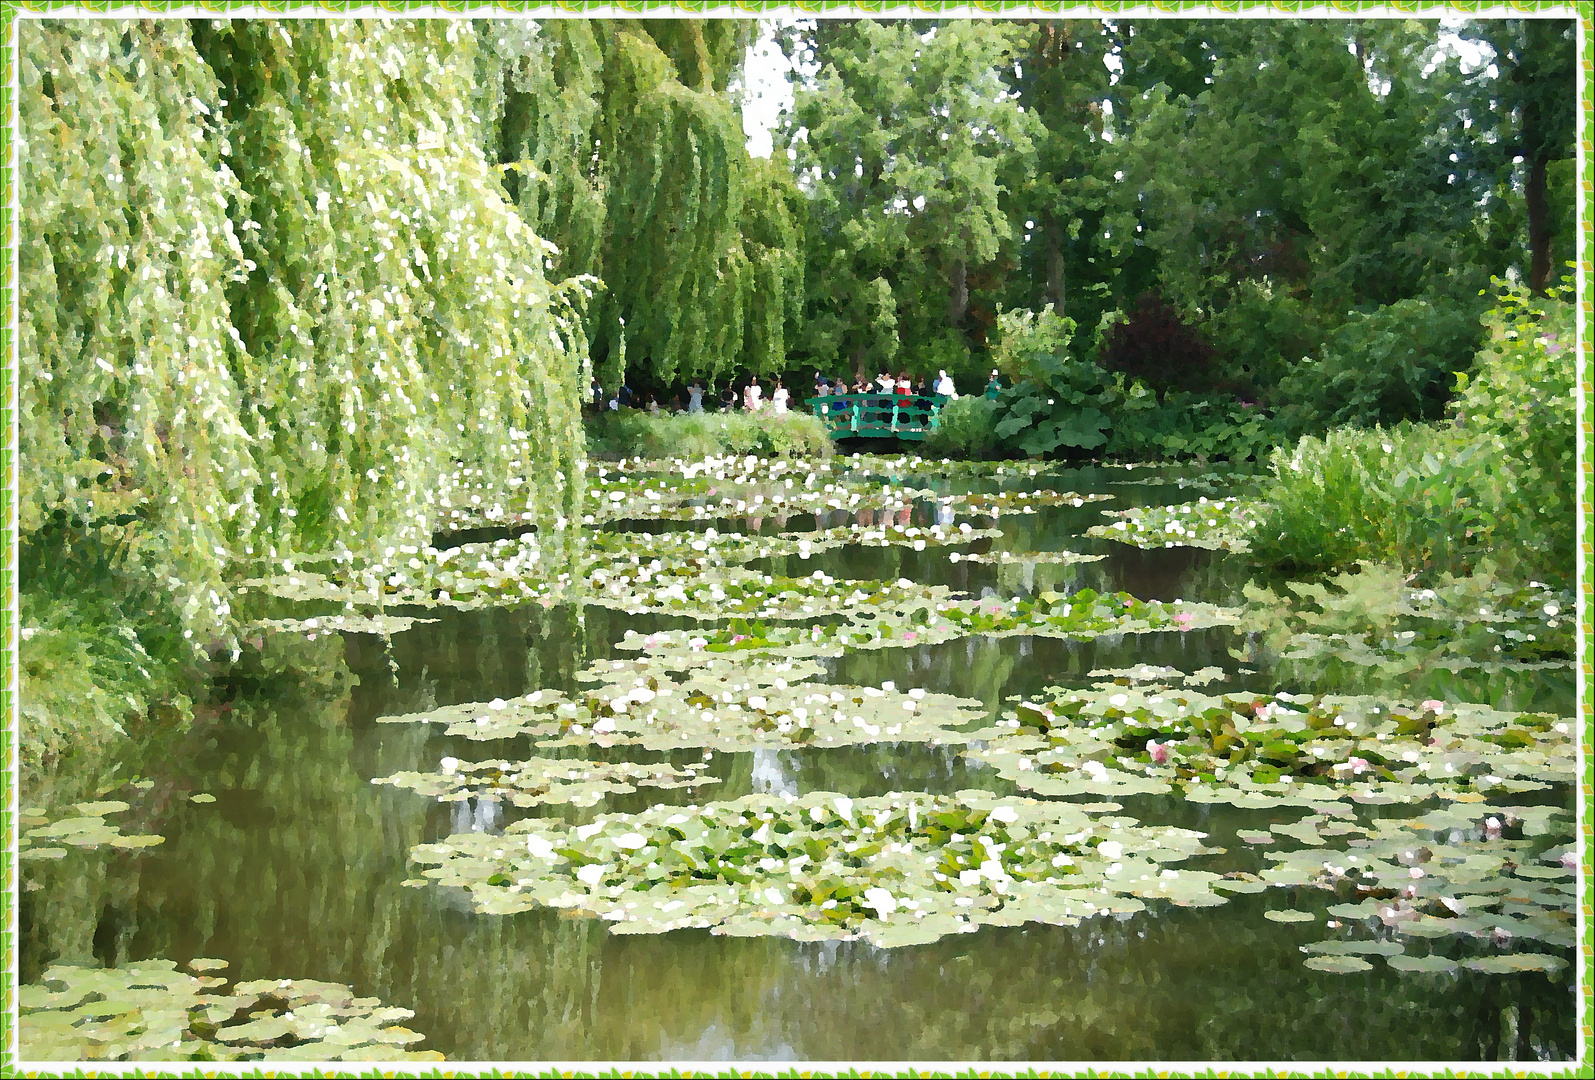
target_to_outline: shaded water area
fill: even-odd
[[[531,606],[416,612],[436,620],[393,636],[322,636],[238,676],[191,732],[157,743],[117,773],[36,778],[21,793],[24,807],[106,795],[132,803],[124,829],[162,833],[165,844],[135,852],[69,851],[63,858],[22,863],[20,980],[34,982],[51,963],[113,966],[150,957],[226,959],[237,978],[319,978],[415,1011],[411,1026],[449,1059],[493,1061],[1456,1060],[1571,1057],[1576,1014],[1570,972],[1407,974],[1384,966],[1343,974],[1305,968],[1301,946],[1323,938],[1337,895],[1319,889],[1272,889],[1204,909],[1151,900],[1140,913],[1087,919],[1078,926],[989,927],[910,947],[716,936],[703,929],[616,937],[604,922],[541,910],[508,915],[477,914],[457,890],[408,887],[411,848],[462,832],[494,832],[529,814],[585,822],[598,814],[772,792],[834,791],[858,798],[893,792],[1016,791],[992,769],[947,747],[892,743],[826,750],[652,753],[624,746],[600,754],[637,760],[708,761],[709,788],[616,794],[589,809],[545,805],[528,811],[477,799],[448,804],[370,781],[403,770],[433,769],[443,757],[515,759],[536,752],[526,737],[477,744],[423,724],[376,724],[376,717],[519,695],[544,686],[573,693],[579,670],[613,656],[624,634],[694,626],[685,618]],[[854,547],[752,562],[763,573],[918,581],[981,596],[1122,589],[1144,599],[1235,603],[1249,571],[1241,557],[1181,547],[1146,551],[1080,535],[1107,508],[1192,501],[1196,494],[1172,484],[1117,484],[1126,474],[1105,470],[1026,478],[1023,483],[1113,493],[1116,502],[1001,516],[1002,536],[966,550],[1076,550],[1109,558],[1080,564],[950,562],[946,548]],[[1215,629],[1090,638],[973,637],[920,647],[858,651],[825,661],[827,683],[913,687],[979,700],[991,714],[1049,685],[1087,686],[1092,671],[1143,664],[1223,671],[1209,689],[1278,690],[1272,672],[1245,667],[1234,632]],[[1227,867],[1257,868],[1237,832],[1300,819],[1300,809],[1254,810],[1132,795],[1117,800],[1138,819],[1204,831]],[[720,529],[793,530],[838,524],[794,515],[789,521],[720,521]],[[1312,922],[1277,923],[1262,913],[1291,907],[1313,914]],[[1572,696],[1554,690],[1547,708],[1571,716]],[[705,523],[651,522],[650,529],[704,529]],[[908,520],[934,522],[935,504],[923,504]],[[1572,807],[1568,790],[1547,797]]]

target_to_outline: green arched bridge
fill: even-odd
[[[937,428],[940,411],[950,399],[946,396],[876,392],[820,396],[808,398],[806,403],[813,413],[827,424],[833,438],[893,438],[908,441],[920,441]]]

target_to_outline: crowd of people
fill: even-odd
[[[860,375],[851,386],[845,377],[828,378],[817,370],[814,375],[814,397],[821,398],[868,394],[879,395],[885,403],[895,398],[899,405],[906,406],[916,397],[937,397],[954,401],[959,397],[953,379],[942,369],[933,380],[926,375],[915,379],[905,370],[895,375],[884,371],[872,379]],[[705,411],[707,390],[699,380],[693,382],[663,406],[652,393],[639,401],[626,383],[607,390],[594,378],[592,385],[592,406],[595,410],[614,412],[627,408],[639,408],[657,415],[665,412],[695,414]],[[785,414],[793,405],[791,393],[780,378],[775,379],[767,397],[757,377],[752,377],[739,390],[732,384],[727,385],[717,394],[720,411],[757,412],[767,408],[774,414]],[[985,392],[987,397],[995,397],[1001,388],[998,372],[993,370]]]

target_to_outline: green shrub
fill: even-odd
[[[1082,450],[1101,456],[1142,460],[1197,457],[1241,460],[1257,456],[1280,442],[1284,431],[1261,410],[1226,396],[1167,391],[1161,399],[1142,383],[1070,355],[1074,322],[1055,315],[1049,307],[1038,315],[1027,310],[999,314],[1002,338],[996,354],[1001,368],[1018,381],[998,398],[993,427],[1000,451],[1035,456]]]
[[[1443,413],[1453,372],[1467,370],[1484,334],[1474,308],[1444,300],[1405,299],[1368,314],[1352,312],[1347,321],[1334,330],[1316,358],[1305,361],[1280,382],[1276,401],[1301,413],[1303,426],[1392,425],[1404,420],[1438,419]]]
[[[950,457],[964,459],[982,459],[994,456],[999,442],[994,429],[998,407],[997,402],[981,396],[966,395],[948,403],[938,414],[938,427],[924,440],[924,450],[928,456]]]
[[[1274,453],[1274,480],[1251,548],[1262,561],[1293,570],[1345,569],[1363,560],[1397,563],[1413,571],[1469,572],[1488,558],[1506,575],[1561,585],[1571,580],[1575,523],[1572,500],[1574,450],[1571,345],[1573,340],[1572,307],[1564,301],[1535,301],[1520,291],[1508,290],[1487,320],[1491,341],[1479,355],[1474,377],[1458,376],[1461,392],[1448,425],[1403,424],[1393,429],[1338,429]]]
[[[1226,377],[1237,384],[1237,390],[1254,398],[1273,388],[1302,358],[1317,353],[1325,340],[1319,313],[1308,304],[1292,296],[1277,294],[1261,283],[1243,282],[1227,307],[1210,315],[1204,326]]]
[[[767,408],[752,414],[743,412],[652,415],[643,411],[626,409],[587,420],[589,453],[597,457],[699,457],[722,454],[752,454],[762,456],[825,457],[834,451],[829,434],[819,419],[806,412],[791,411],[779,415]]]

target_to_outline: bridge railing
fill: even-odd
[[[896,438],[911,441],[922,440],[939,426],[939,413],[949,400],[948,396],[933,394],[923,395],[875,392],[820,396],[807,398],[806,403],[813,413],[828,425],[833,438]]]

